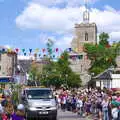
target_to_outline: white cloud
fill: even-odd
[[[54,47],[62,48],[63,49],[67,48],[71,46],[71,42],[73,38],[74,37],[70,34],[65,34],[59,37],[54,35],[50,35],[50,36],[45,33],[41,33],[39,39],[40,39],[40,43],[42,44],[46,44],[49,38],[50,39],[54,42]]]
[[[82,13],[79,12],[83,10],[83,8],[80,8],[80,11],[79,8],[66,8],[62,9],[58,8],[48,8],[44,6],[38,4],[32,3],[30,3],[28,7],[23,11],[23,13],[16,18],[16,23],[18,27],[23,28],[24,28],[41,29],[42,31],[59,32],[59,33],[69,31],[74,27],[74,22],[77,22],[82,19]]]
[[[69,43],[70,42],[71,38],[72,37],[67,37],[71,34],[72,36],[73,32],[74,24],[82,22],[82,18],[83,12],[85,9],[85,7],[84,6],[78,7],[72,7],[68,6],[64,8],[50,7],[45,6],[34,2],[32,2],[28,4],[28,5],[24,10],[16,19],[16,23],[19,28],[30,29],[38,29],[42,31],[43,32],[50,32],[56,34],[56,36],[59,34],[61,34],[61,40],[59,39],[56,45],[63,45],[62,42],[63,42],[62,39]],[[95,8],[91,8],[90,13],[90,22],[94,22],[97,24],[98,28],[98,32],[107,32],[110,34],[111,38],[111,40],[116,40],[120,39],[119,32],[120,34],[120,12],[109,6],[105,6],[105,8],[104,10],[100,10]],[[42,36],[45,40],[46,39],[44,35],[44,37]],[[62,2],[62,0],[59,0],[59,2]],[[55,2],[55,0],[51,0],[54,2]],[[52,38],[55,39],[55,38],[56,37]],[[43,2],[48,2],[46,1]],[[40,2],[40,0],[38,1]],[[41,1],[42,3],[43,1]],[[47,37],[49,37],[48,35]],[[69,38],[70,40],[68,40]],[[65,42],[64,43],[65,45]]]
[[[110,35],[111,42],[117,41],[115,42],[120,42],[120,31],[116,32],[111,32]]]
[[[73,38],[73,36],[69,34],[65,35],[63,35],[63,36],[56,40],[55,45],[55,46],[60,47],[62,47],[62,49],[69,48],[71,46],[71,42]]]

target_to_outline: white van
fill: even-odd
[[[22,98],[23,103],[25,106],[26,110],[26,114],[27,120],[31,120],[31,118],[35,119],[36,118],[46,118],[46,117],[51,119],[52,120],[57,120],[57,107],[56,102],[51,89],[49,88],[27,88],[29,89],[25,89],[23,93]]]

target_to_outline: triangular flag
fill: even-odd
[[[19,50],[18,48],[17,48],[15,48],[15,52],[17,52],[18,54]]]
[[[2,48],[2,52],[5,52],[5,48]]]
[[[32,53],[32,49],[30,47],[29,52]]]
[[[55,55],[53,55],[53,58],[55,58]]]
[[[41,57],[41,54],[39,54],[39,57]]]
[[[58,50],[60,49],[56,48],[56,52],[58,52]]]
[[[44,54],[45,50],[46,51],[44,47],[42,50]]]
[[[8,47],[7,52],[11,53],[9,52],[12,52],[12,50],[13,49],[9,48]]]
[[[39,48],[36,48],[35,51],[35,53],[38,53],[39,52]]]
[[[28,53],[24,53],[24,56],[28,55],[26,54]]]
[[[22,49],[23,54],[25,51],[25,49]]]

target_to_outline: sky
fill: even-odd
[[[85,11],[84,0],[0,0],[0,46],[6,46],[14,48],[23,48],[27,49],[32,48],[32,49],[39,48],[44,48],[46,44],[47,39],[49,38],[53,40],[55,45],[55,47],[61,48],[61,49],[70,47],[70,44],[73,38],[74,34],[74,24],[77,23],[81,23],[82,21],[82,17],[84,9]],[[120,41],[120,11],[119,0],[88,0],[88,5],[90,12],[90,22],[94,22],[97,24],[98,30],[98,34],[102,32],[106,32],[109,33],[110,37],[109,42],[117,41],[115,42]]]

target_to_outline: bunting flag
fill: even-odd
[[[55,55],[53,55],[53,58],[55,58]]]
[[[29,49],[29,52],[32,53],[32,49]]]
[[[69,48],[69,52],[73,51],[72,50],[72,48]]]
[[[39,54],[39,57],[41,57],[41,54]]]
[[[6,51],[5,48],[2,48],[2,52],[5,52]]]
[[[60,49],[56,48],[56,52],[60,51],[58,50]]]
[[[106,48],[110,48],[111,47],[108,43],[106,46]]]
[[[9,48],[8,47],[7,52],[11,53],[9,52],[12,52],[12,50],[13,49]]]
[[[25,51],[25,49],[22,49],[23,54]]]
[[[39,48],[36,48],[35,51],[35,53],[38,53],[39,52]]]
[[[19,49],[17,48],[15,48],[15,52],[18,53],[19,51]]]
[[[61,59],[64,59],[64,56],[61,56]]]
[[[42,49],[43,53],[47,50],[45,48]]]
[[[75,48],[75,52],[78,52],[78,48]]]
[[[24,53],[24,56],[28,55],[26,54],[28,53]]]
[[[46,57],[46,54],[42,55],[45,57]]]

